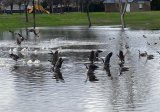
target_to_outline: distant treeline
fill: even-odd
[[[151,9],[154,10],[160,10],[160,0],[152,0],[151,5]]]

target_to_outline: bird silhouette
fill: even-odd
[[[52,65],[55,66],[57,61],[58,61],[59,57],[59,53],[57,49],[55,52],[51,51],[51,52],[47,54],[51,54],[51,60],[47,60],[50,62],[51,62]]]
[[[27,31],[29,32],[33,32],[36,37],[37,35],[39,38],[39,34],[38,36],[39,33],[40,32],[37,33],[35,29],[31,29]]]
[[[12,53],[8,55],[14,60],[17,61],[20,57],[17,55]]]
[[[122,63],[126,62],[125,61],[124,57],[125,59],[125,54],[124,56],[123,51],[120,50],[119,53],[119,55],[117,55]]]
[[[90,63],[88,67],[86,64],[84,64],[88,70],[87,73],[87,78],[85,82],[86,82],[89,77],[89,81],[98,81],[97,77],[94,75],[94,71],[99,67],[95,65],[96,64]]]
[[[138,52],[139,50],[139,57],[143,57],[147,56],[147,52],[145,50],[144,53],[141,53],[139,49]]]

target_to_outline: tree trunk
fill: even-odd
[[[21,3],[19,3],[19,14],[21,14]]]
[[[52,14],[53,12],[53,0],[52,0],[51,11]]]
[[[13,1],[10,5],[10,14],[14,13],[13,12]]]
[[[28,5],[28,1],[25,0],[25,10],[26,22],[29,22],[27,9]]]
[[[89,2],[87,0],[87,15],[89,24],[88,22],[89,29],[91,26],[91,22],[89,12]]]
[[[84,12],[84,1],[82,0],[81,7],[81,12]]]
[[[128,0],[125,0],[125,1],[124,5],[121,0],[119,0],[119,6],[120,12],[120,16],[122,28],[123,31],[125,27],[126,29],[125,18],[126,9],[128,2]]]
[[[61,0],[60,7],[61,5],[60,11],[61,15],[63,12],[63,10],[62,7],[63,9],[62,4],[63,4],[62,0]]]
[[[32,1],[33,7],[33,24],[34,30],[36,26],[35,15],[35,0]]]

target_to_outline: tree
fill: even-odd
[[[32,0],[33,10],[33,26],[35,30],[36,25],[35,21],[36,23],[35,18],[35,0]]]
[[[86,8],[88,9],[86,9],[88,21],[90,23],[88,25],[90,29],[91,26],[91,22],[89,12],[90,1],[88,0],[86,0]]]
[[[21,6],[23,2],[23,0],[15,0],[15,3],[18,4],[19,8],[19,12],[20,11],[19,13],[21,14]]]
[[[15,0],[2,0],[3,4],[6,6],[10,6],[10,14],[14,13],[13,12],[13,2],[14,4]]]
[[[25,10],[25,14],[26,22],[28,22],[29,21],[28,16],[28,12],[27,8],[29,3],[29,0],[24,0]]]
[[[119,0],[119,6],[120,12],[120,16],[122,28],[123,31],[126,26],[125,21],[125,17],[124,19],[125,15],[128,2],[128,0],[125,0],[124,2],[121,0]]]
[[[160,10],[160,0],[152,0],[151,3],[151,9],[154,10]]]

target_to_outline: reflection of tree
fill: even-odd
[[[88,21],[89,22],[88,25],[90,29],[91,26],[91,22],[89,12],[90,0],[86,0],[86,8],[88,9],[86,9]]]

